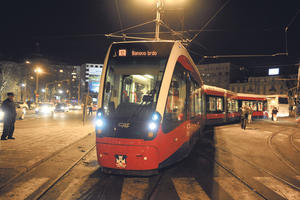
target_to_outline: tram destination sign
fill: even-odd
[[[146,43],[126,43],[124,44],[116,44],[112,46],[111,52],[111,56],[115,58],[118,57],[165,57],[169,55],[171,48],[173,45],[173,43]]]

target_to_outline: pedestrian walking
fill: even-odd
[[[252,118],[253,110],[251,106],[249,107],[248,118],[248,122],[249,124],[252,123]]]
[[[246,129],[246,125],[248,117],[249,112],[249,108],[246,107],[248,106],[242,106],[240,110],[241,116],[241,128],[245,130]]]
[[[88,115],[91,116],[92,115],[92,111],[94,110],[92,110],[93,106],[92,108],[93,104],[90,104],[88,108],[88,112],[89,110]]]
[[[2,103],[1,108],[4,113],[4,121],[3,132],[1,138],[1,140],[14,139],[15,139],[13,136],[15,120],[16,120],[16,107],[14,101],[14,94],[10,92],[11,93],[7,93],[7,99]]]
[[[277,121],[277,115],[278,111],[276,107],[274,106],[272,110],[272,121]]]

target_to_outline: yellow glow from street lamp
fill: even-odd
[[[42,73],[42,69],[38,67],[33,71],[37,73]]]
[[[28,60],[25,61],[26,64],[30,64],[31,62]]]
[[[168,4],[180,4],[184,2],[186,0],[165,0],[165,3]]]

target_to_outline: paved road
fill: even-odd
[[[82,138],[93,131],[92,123],[86,123],[84,126],[81,119],[81,111],[72,111],[68,113],[56,113],[53,117],[49,116],[32,114],[27,115],[24,120],[17,120],[16,123],[14,136],[16,139],[14,140],[0,141],[0,186],[21,172],[29,170],[30,168],[57,151]],[[2,129],[2,124],[0,128]]]
[[[149,177],[137,177],[119,176],[102,174],[96,160],[96,153],[94,149],[82,160],[64,176],[56,182],[50,190],[45,190],[53,183],[53,175],[48,175],[50,170],[55,170],[51,167],[43,173],[38,173],[38,169],[17,182],[4,193],[0,194],[0,198],[23,199],[33,199],[41,194],[41,191],[47,191],[40,199],[223,199],[288,199],[295,200],[300,199],[300,136],[299,127],[289,124],[274,123],[266,121],[252,123],[244,132],[237,124],[208,128],[205,135],[197,144],[188,158],[177,164],[161,171],[160,175]],[[85,143],[90,143],[89,148],[95,142],[91,139],[87,139]],[[58,156],[55,162],[64,161],[63,157]]]

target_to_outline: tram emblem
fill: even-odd
[[[118,126],[122,128],[129,128],[130,127],[130,123],[119,123]]]
[[[127,164],[126,160],[127,156],[125,155],[115,155],[116,161],[116,167],[119,168],[126,168]]]

